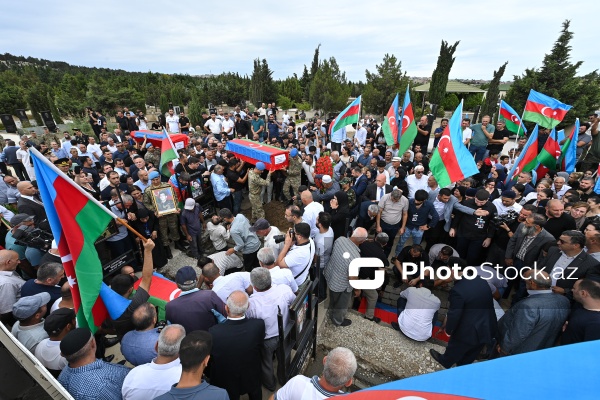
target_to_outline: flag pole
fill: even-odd
[[[125,226],[126,228],[137,236],[143,239],[145,243],[147,239],[142,236],[136,231],[132,228],[121,218],[116,215],[110,210],[84,190],[70,178],[60,170],[36,149],[33,147],[29,149],[34,155],[34,161],[39,160],[58,175],[64,178],[66,182],[73,186],[77,190],[89,200],[93,202],[101,208],[105,212],[111,216],[112,218],[117,220]]]

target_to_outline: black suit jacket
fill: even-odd
[[[592,276],[596,277],[600,277],[600,264],[595,258],[584,252],[581,252],[565,269],[561,278],[556,281],[556,286],[564,289],[566,295],[569,295],[576,280]],[[563,253],[557,247],[553,247],[549,249],[548,254],[538,267],[540,269],[550,274],[554,266]]]
[[[261,350],[265,335],[265,325],[262,319],[245,319],[239,320],[228,320],[224,323],[213,326],[209,330],[213,338],[213,345],[210,363],[210,384],[226,389],[230,398],[235,399],[245,393],[261,392]]]
[[[377,183],[373,183],[369,185],[368,185],[363,195],[363,197],[362,201],[369,201],[376,200],[377,196],[377,192],[379,189],[376,184]],[[390,193],[392,190],[392,186],[387,184],[386,184],[384,188],[384,194]]]
[[[20,197],[17,203],[17,208],[19,213],[23,213],[34,216],[35,226],[40,228],[44,230],[50,230],[49,224],[44,206],[26,198]]]
[[[492,294],[486,281],[479,277],[473,279],[461,279],[454,282],[454,286],[449,294],[449,307],[447,315],[446,332],[454,339],[472,346],[492,343],[493,337],[497,328],[497,322],[494,307]]]
[[[368,184],[368,180],[367,178],[363,173],[356,181],[353,187],[357,197],[358,198],[363,195],[366,189]]]

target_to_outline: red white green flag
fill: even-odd
[[[397,93],[389,109],[387,114],[384,118],[382,125],[382,131],[384,132],[384,136],[386,140],[386,144],[390,146],[398,144],[398,95]]]
[[[348,105],[335,119],[335,123],[330,132],[335,132],[342,128],[343,128],[354,123],[358,123],[360,118],[361,96],[358,96],[355,100]]]
[[[169,177],[175,174],[175,172],[173,164],[173,160],[178,158],[176,149],[169,135],[165,129],[163,129],[163,133],[164,137],[161,143],[161,147],[160,164],[159,169],[162,175]]]
[[[414,114],[409,92],[409,87],[407,86],[401,117],[401,126],[399,129],[399,155],[401,155],[412,146],[414,140],[418,132],[414,118]]]
[[[536,125],[524,147],[507,176],[505,180],[505,184],[518,176],[522,172],[529,172],[536,168],[538,164],[537,158],[538,152],[538,125]]]
[[[558,161],[561,155],[561,149],[557,139],[555,129],[552,130],[541,151],[536,158],[538,162],[546,167],[550,170],[556,170],[557,161]]]
[[[500,101],[499,119],[505,122],[506,129],[515,134],[522,136],[528,132],[515,110],[503,100]]]
[[[36,150],[32,147],[31,154],[36,174],[38,187],[54,237],[57,242],[60,255],[71,290],[78,322],[80,327],[87,327],[94,333],[108,315],[107,305],[100,294],[103,289],[116,295],[116,302],[121,301],[117,308],[124,310],[123,305],[127,300],[113,292],[103,283],[103,269],[94,245],[96,240],[105,230],[111,220],[118,217],[84,191]]]
[[[530,93],[527,100],[522,120],[534,122],[541,126],[551,129],[557,126],[564,118],[566,114],[573,106],[561,102],[558,100],[530,89]]]

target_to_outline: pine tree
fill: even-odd
[[[314,53],[313,60],[311,66],[310,77],[311,81],[315,76],[318,70],[320,65],[319,62],[319,52],[321,44],[319,43]]]
[[[404,93],[408,84],[408,78],[405,73],[403,74],[401,70],[401,62],[393,55],[385,54],[382,63],[376,66],[376,72],[371,73],[369,70],[365,70],[367,83],[364,87],[363,96],[364,106],[366,111],[378,115],[385,115],[397,93]]]
[[[447,42],[442,40],[440,51],[436,68],[433,72],[429,92],[428,99],[431,104],[436,104],[440,105],[445,100],[446,88],[448,81],[448,77],[455,60],[453,56],[460,41],[458,41],[450,47]]]
[[[321,109],[325,113],[333,111],[341,111],[347,103],[350,92],[350,88],[348,87],[345,73],[341,72],[335,58],[332,57],[328,60],[323,60],[316,73],[311,83],[310,100],[314,109]]]
[[[570,42],[574,34],[569,30],[570,20],[565,20],[560,35],[554,45],[550,54],[545,54],[541,69],[526,69],[522,76],[514,76],[514,82],[508,92],[506,101],[518,111],[524,107],[531,88],[573,106],[557,129],[561,129],[565,126],[574,122],[577,117],[584,117],[600,106],[600,77],[596,70],[584,76],[577,76],[577,72],[583,61],[572,63],[570,59],[571,47]]]
[[[262,59],[262,63],[258,58],[254,60],[254,67],[252,75],[250,79],[250,101],[258,108],[261,102],[267,103],[276,100],[277,94],[277,89],[272,77],[273,73],[269,68],[266,59]]]
[[[55,101],[53,97],[49,91],[47,94],[47,99],[50,109],[50,111],[56,124],[62,124],[64,123],[61,117],[59,110],[57,109]]]
[[[509,62],[505,62],[498,70],[499,71],[494,71],[494,75],[492,80],[489,85],[484,103],[481,109],[479,117],[479,122],[483,121],[482,120],[483,116],[488,115],[492,115],[495,113],[499,99],[499,85],[503,75],[505,71],[506,66]]]

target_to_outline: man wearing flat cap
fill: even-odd
[[[41,341],[35,349],[35,356],[50,372],[54,374],[67,366],[67,360],[61,355],[60,344],[63,338],[72,330],[76,328],[76,316],[74,310],[69,308],[59,308],[50,314],[44,321],[44,329],[49,337]]]
[[[76,399],[122,399],[121,392],[123,382],[130,369],[122,365],[109,363],[95,358],[96,342],[90,330],[86,328],[76,328],[68,333],[60,343],[60,350],[63,357],[67,360],[68,364],[62,371],[58,378],[59,383]]]
[[[44,319],[47,309],[47,304],[50,300],[50,294],[44,292],[31,296],[21,297],[13,306],[12,312],[14,317],[17,321],[12,327],[11,334],[25,346],[30,352],[34,353],[36,348],[40,342],[48,336],[44,328]]]

